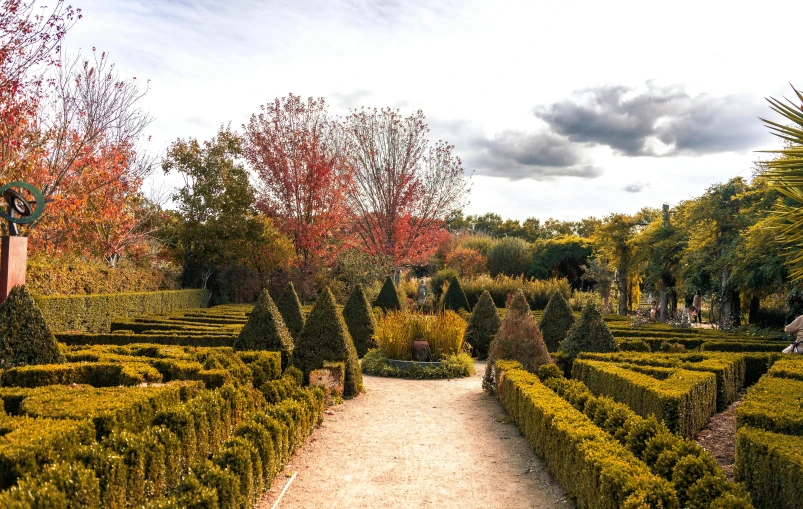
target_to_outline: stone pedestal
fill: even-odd
[[[0,246],[0,304],[5,300],[13,287],[19,285],[24,285],[26,280],[27,254],[27,237],[21,236],[2,236]]]

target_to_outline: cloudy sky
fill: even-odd
[[[261,105],[289,93],[326,98],[331,114],[347,114],[349,108],[394,106],[405,112],[424,110],[434,138],[452,142],[473,182],[468,213],[497,212],[504,217],[573,219],[677,202],[701,194],[708,185],[739,175],[749,176],[758,150],[779,147],[756,117],[771,115],[763,97],[790,95],[789,81],[803,88],[803,72],[796,63],[797,32],[781,20],[800,14],[796,2],[750,2],[739,8],[735,2],[554,1],[353,0],[75,0],[85,16],[68,35],[67,50],[106,50],[122,75],[151,80],[144,102],[152,117],[150,149],[160,151],[178,137],[210,138],[224,122],[239,129]]]

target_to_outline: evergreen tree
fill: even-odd
[[[453,277],[450,283],[446,293],[444,296],[443,307],[446,310],[458,311],[462,309],[468,312],[472,312],[466,296],[461,286],[457,277]]]
[[[50,330],[40,309],[24,286],[15,286],[11,291],[6,299],[0,306],[0,367],[4,368],[24,365],[60,363],[64,362],[64,358],[58,347],[56,339]]]
[[[311,371],[322,368],[325,361],[334,362],[343,362],[345,366],[344,397],[353,397],[363,391],[362,375],[356,350],[342,315],[338,311],[334,298],[329,288],[325,288],[316,302],[305,324],[294,352],[294,364],[304,372],[305,381],[309,379],[309,375]]]
[[[489,345],[498,331],[501,323],[501,318],[489,292],[486,289],[481,295],[473,311],[465,333],[466,341],[471,345],[474,355],[480,359],[485,359],[488,354]]]
[[[288,282],[279,298],[275,303],[289,331],[293,341],[297,341],[304,325],[304,316],[301,304],[292,282]]]
[[[263,290],[247,321],[233,345],[235,350],[258,350],[277,351],[281,352],[282,362],[282,368],[286,368],[292,355],[294,347],[293,340],[277,308],[267,290]]]
[[[560,346],[560,342],[564,340],[569,330],[575,321],[574,316],[571,309],[563,296],[560,292],[555,292],[551,297],[538,324],[543,336],[545,344],[550,352],[557,351]]]
[[[374,338],[375,322],[373,313],[366,295],[361,284],[357,283],[353,288],[348,300],[345,305],[343,311],[343,316],[354,344],[358,357],[363,357],[368,350],[375,346]]]
[[[384,311],[402,310],[402,308],[395,284],[390,276],[388,276],[385,281],[383,286],[374,304],[375,307],[379,307]]]
[[[614,352],[620,350],[609,329],[598,310],[593,303],[588,303],[584,308],[580,317],[570,329],[566,338],[560,343],[560,349],[569,359],[573,359],[581,352]]]
[[[490,345],[489,352],[489,359],[494,360],[504,359],[518,361],[530,372],[536,372],[540,366],[553,362],[548,352],[534,317],[531,312],[524,294],[518,290],[496,335]]]

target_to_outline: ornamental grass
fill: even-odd
[[[388,359],[407,360],[412,360],[413,346],[413,340],[420,338],[426,339],[429,343],[430,353],[433,361],[438,361],[444,356],[457,354],[464,351],[464,336],[467,322],[452,310],[437,314],[423,314],[406,311],[389,311],[377,324],[374,336],[378,347]]]

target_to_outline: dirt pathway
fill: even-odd
[[[733,471],[735,448],[736,421],[735,417],[736,409],[743,403],[743,393],[738,399],[722,412],[714,415],[706,426],[699,433],[696,442],[711,453],[725,473],[729,481],[734,479]]]
[[[485,366],[477,362],[477,371],[473,377],[456,380],[416,381],[365,376],[366,393],[356,399],[330,409],[334,415],[326,415],[323,426],[316,430],[305,446],[278,477],[258,507],[270,509],[294,471],[299,474],[281,501],[280,509],[359,508],[519,509],[524,508],[572,508],[561,487],[554,481],[514,425],[506,422],[504,411],[495,399],[484,394],[481,389],[481,375]]]

